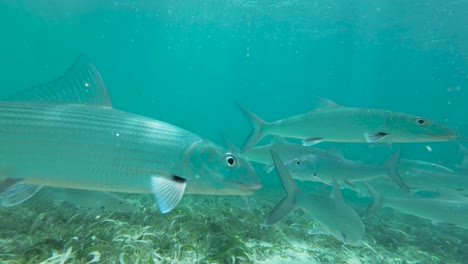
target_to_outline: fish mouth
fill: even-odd
[[[442,134],[432,133],[427,133],[427,135],[437,138],[442,139],[449,140],[462,137],[463,136],[457,133],[445,134],[446,135]]]

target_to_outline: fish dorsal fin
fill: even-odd
[[[278,144],[282,144],[287,143],[285,139],[283,137],[277,136],[276,135],[272,137],[270,143],[272,145]]]
[[[313,106],[313,111],[315,111],[325,109],[341,107],[342,106],[333,101],[329,99],[322,97],[317,96],[313,96],[312,104]]]
[[[344,156],[342,150],[335,145],[332,146],[326,150],[327,153],[333,156],[340,158],[340,159],[344,159]]]
[[[237,155],[240,153],[240,149],[231,141],[222,133],[219,133],[220,137],[224,144],[228,149],[228,150]]]
[[[6,99],[9,101],[37,101],[54,103],[75,104],[91,105],[100,106],[111,107],[111,101],[105,84],[100,74],[96,68],[86,56],[80,55],[66,73],[61,77],[47,83],[35,86],[22,91]]]

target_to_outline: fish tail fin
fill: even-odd
[[[286,216],[290,212],[295,208],[296,204],[297,196],[299,195],[300,191],[297,185],[290,175],[283,163],[279,157],[274,151],[270,151],[277,172],[280,178],[283,187],[286,193],[286,195],[275,207],[270,214],[265,222],[266,225],[271,225],[277,222]]]
[[[246,151],[257,144],[264,136],[264,128],[267,123],[255,114],[248,109],[243,105],[237,102],[238,103],[236,103],[242,113],[246,118],[250,124],[253,128],[252,132],[250,134],[244,143],[242,147],[241,152],[242,153]]]
[[[371,215],[373,214],[381,208],[382,208],[383,204],[384,197],[372,187],[369,183],[365,182],[363,182],[364,185],[369,194],[371,195],[372,201],[368,208],[367,207],[366,215]]]
[[[385,162],[384,166],[388,171],[388,175],[390,179],[394,182],[402,189],[408,192],[410,191],[409,187],[406,184],[401,177],[401,176],[398,171],[398,167],[400,160],[401,149],[399,149]]]

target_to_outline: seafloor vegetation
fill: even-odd
[[[0,210],[0,263],[218,263],[423,263],[465,263],[468,258],[468,231],[452,227],[435,227],[428,221],[390,211],[384,211],[375,216],[363,219],[367,230],[366,242],[374,248],[375,253],[367,247],[355,248],[344,245],[331,237],[321,235],[311,236],[306,233],[316,223],[299,208],[285,219],[272,227],[266,227],[262,225],[266,216],[283,194],[259,193],[246,202],[236,197],[204,196],[186,195],[177,209],[163,216],[158,212],[151,195],[127,195],[126,197],[141,205],[132,213],[95,212],[65,203],[39,203],[29,202],[24,205]]]

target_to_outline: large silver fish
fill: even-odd
[[[318,98],[318,108],[313,111],[269,123],[264,121],[241,104],[237,105],[252,126],[253,130],[242,147],[241,152],[244,152],[252,147],[266,135],[275,135],[286,137],[302,139],[304,145],[312,145],[322,141],[337,142],[424,142],[447,141],[453,139],[458,136],[455,131],[432,120],[422,117],[404,113],[393,112],[380,109],[358,108],[341,106],[332,101],[322,98]]]
[[[310,234],[324,233],[332,236],[346,244],[354,246],[362,246],[365,233],[365,229],[360,217],[353,209],[344,202],[340,189],[336,180],[333,183],[333,198],[327,196],[308,194],[302,192],[291,177],[289,173],[278,155],[273,151],[270,152],[277,172],[281,180],[283,187],[286,191],[286,195],[271,212],[265,223],[268,225],[274,224],[283,218],[290,212],[297,207],[301,207],[313,216],[321,225],[321,231],[313,230]]]
[[[468,199],[449,199],[408,197],[394,198],[386,197],[377,192],[369,183],[363,182],[366,188],[372,197],[372,202],[368,209],[368,213],[372,213],[383,207],[389,207],[406,214],[410,214],[416,216],[430,220],[433,223],[437,225],[455,225],[463,228],[468,229]]]
[[[113,108],[105,85],[97,70],[86,57],[80,56],[64,76],[51,82],[21,92],[0,103],[0,197],[3,205],[15,205],[29,198],[43,186],[117,192],[146,193],[154,193],[160,212],[167,213],[177,205],[184,193],[205,194],[250,194],[256,189],[260,188],[261,184],[250,164],[229,151],[208,140],[176,126],[156,120],[122,111]]]

